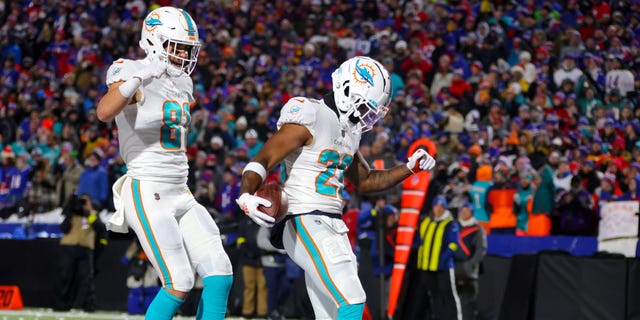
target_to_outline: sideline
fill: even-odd
[[[76,320],[85,319],[94,320],[103,319],[114,320],[118,319],[127,320],[143,320],[145,316],[139,315],[130,315],[126,313],[120,312],[98,311],[90,313],[80,310],[73,309],[66,312],[53,311],[52,309],[44,308],[26,308],[23,310],[0,310],[0,320]],[[192,317],[177,316],[173,319],[180,320],[191,320],[196,318]],[[229,319],[241,319],[243,318],[230,317]]]

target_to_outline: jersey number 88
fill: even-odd
[[[182,148],[183,140],[187,137],[183,137],[183,130],[186,130],[186,126],[190,123],[190,115],[189,104],[186,102],[180,103],[172,100],[164,101],[163,108],[163,124],[160,130],[161,135],[160,140],[161,145],[164,149],[171,150],[179,150]]]

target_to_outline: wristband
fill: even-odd
[[[265,179],[267,174],[266,170],[263,165],[257,162],[250,162],[244,167],[243,174],[248,171],[251,171],[259,175],[263,181]]]
[[[142,83],[141,79],[137,77],[134,77],[130,79],[121,84],[118,88],[122,96],[126,98],[131,98],[135,93],[139,87]]]

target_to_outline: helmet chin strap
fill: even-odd
[[[353,114],[349,115],[349,120],[352,124],[356,125],[357,124],[361,121],[361,118],[356,116],[352,113]]]
[[[323,100],[328,107],[333,111],[334,111],[339,120],[341,124],[345,130],[359,131],[362,129],[357,125],[360,123],[361,119],[353,114],[353,113],[349,115],[346,121],[342,120],[344,115],[342,111],[339,111],[336,105],[335,101],[334,92],[330,90],[323,98]]]

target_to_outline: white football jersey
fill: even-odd
[[[143,82],[139,89],[143,95],[138,103],[127,105],[115,118],[118,129],[118,136],[121,154],[127,166],[128,175],[141,180],[149,180],[176,183],[186,183],[188,172],[188,166],[186,154],[186,144],[187,130],[190,120],[190,105],[195,101],[192,95],[193,89],[193,81],[186,75],[179,77],[171,77],[165,74],[161,77],[149,79]],[[138,70],[148,65],[148,60],[135,60],[119,59],[112,64],[107,73],[106,85],[119,81],[128,80]]]
[[[355,134],[349,130],[342,130],[337,114],[332,110],[321,100],[293,97],[283,106],[277,125],[279,130],[285,123],[293,123],[305,126],[313,137],[312,143],[296,150],[284,159],[284,188],[289,200],[289,214],[299,214],[319,210],[324,212],[342,214],[342,199],[341,192],[343,188],[344,170],[349,167],[359,146],[360,134]]]

